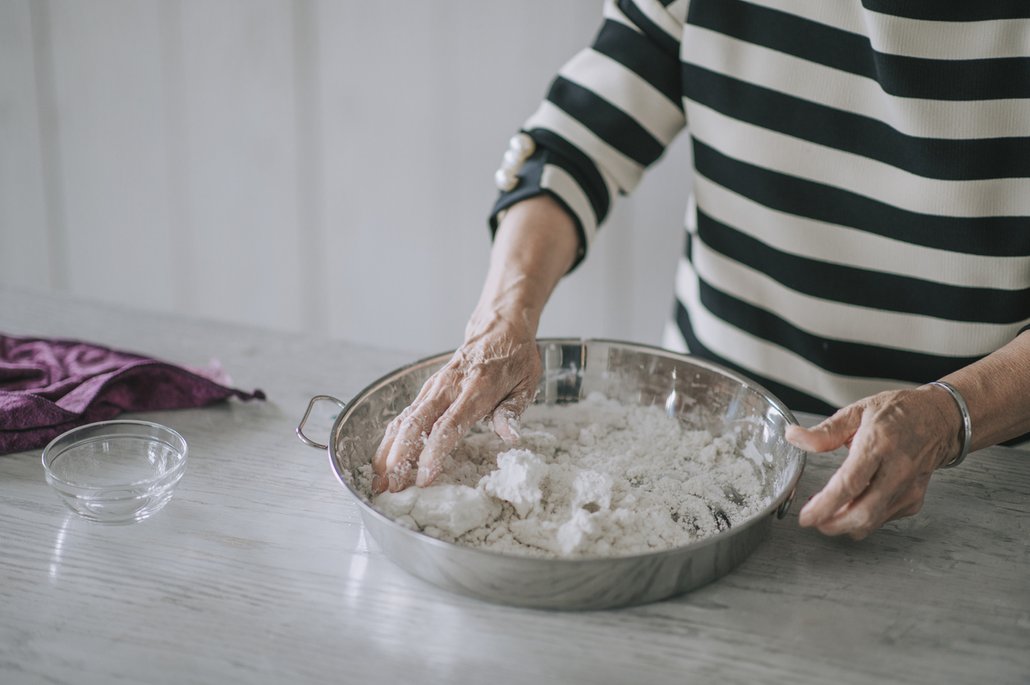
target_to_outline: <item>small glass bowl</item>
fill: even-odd
[[[162,508],[170,500],[174,489],[184,473],[188,456],[187,443],[178,432],[156,423],[128,420],[117,420],[90,424],[73,429],[55,438],[43,451],[42,462],[47,481],[71,510],[88,520],[104,523],[129,523],[145,519]]]

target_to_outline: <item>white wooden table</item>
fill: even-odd
[[[298,443],[293,430],[311,395],[326,392],[347,398],[379,376],[417,356],[206,322],[147,314],[0,289],[0,332],[81,338],[188,364],[219,358],[241,388],[264,388],[270,401],[140,415],[170,425],[185,435],[191,449],[189,469],[170,505],[149,520],[129,526],[102,526],[80,520],[64,508],[44,482],[38,450],[0,457],[0,683],[213,683],[396,682],[499,683],[789,682],[1030,683],[1030,453],[1000,448],[981,451],[960,468],[935,475],[924,510],[918,517],[894,523],[864,542],[828,538],[797,527],[796,510],[774,525],[770,536],[738,570],[708,586],[672,601],[619,611],[566,613],[506,608],[445,593],[407,575],[385,558],[361,526],[355,503],[334,478],[324,454]],[[800,503],[818,488],[841,460],[839,455],[811,457],[800,486]]]

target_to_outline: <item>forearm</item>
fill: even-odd
[[[478,304],[466,330],[466,337],[471,338],[499,317],[518,325],[524,325],[535,335],[544,306],[557,284],[573,263],[579,247],[579,239],[573,220],[559,204],[547,195],[540,195],[515,204],[508,210],[496,231],[489,269]]]
[[[432,483],[443,467],[443,457],[451,452],[473,423],[489,417],[496,433],[508,443],[518,439],[517,418],[533,400],[542,369],[535,339],[542,309],[558,281],[571,267],[579,248],[579,234],[569,214],[551,198],[542,194],[512,205],[496,231],[490,267],[479,302],[467,326],[465,340],[449,361],[425,382],[415,400],[390,423],[372,461],[376,476],[372,486],[376,495],[387,489],[395,492],[416,484],[423,487]]]
[[[957,388],[967,402],[971,417],[973,450],[996,444],[1030,432],[1030,331],[1025,331],[1005,346],[981,360],[942,378]]]

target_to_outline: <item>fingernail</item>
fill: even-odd
[[[377,474],[372,477],[371,484],[372,494],[377,495],[385,491],[388,486],[388,480]]]
[[[417,473],[416,484],[419,487],[426,487],[431,479],[431,469],[426,466],[420,466]]]
[[[514,416],[510,416],[507,420],[507,424],[510,436],[510,441],[515,442],[519,441],[521,437],[519,428],[520,428],[518,419]]]

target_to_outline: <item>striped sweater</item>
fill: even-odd
[[[687,210],[686,245],[676,273],[676,309],[666,330],[665,345],[718,361],[759,381],[796,410],[823,413],[877,392],[932,381],[1005,345],[1030,322],[1030,1],[945,2],[938,0],[610,0],[596,41],[561,68],[541,106],[522,127],[537,143],[513,190],[501,194],[492,216],[521,199],[549,192],[575,217],[584,255],[618,195],[630,193],[673,138],[684,129],[690,134],[695,172]]]

